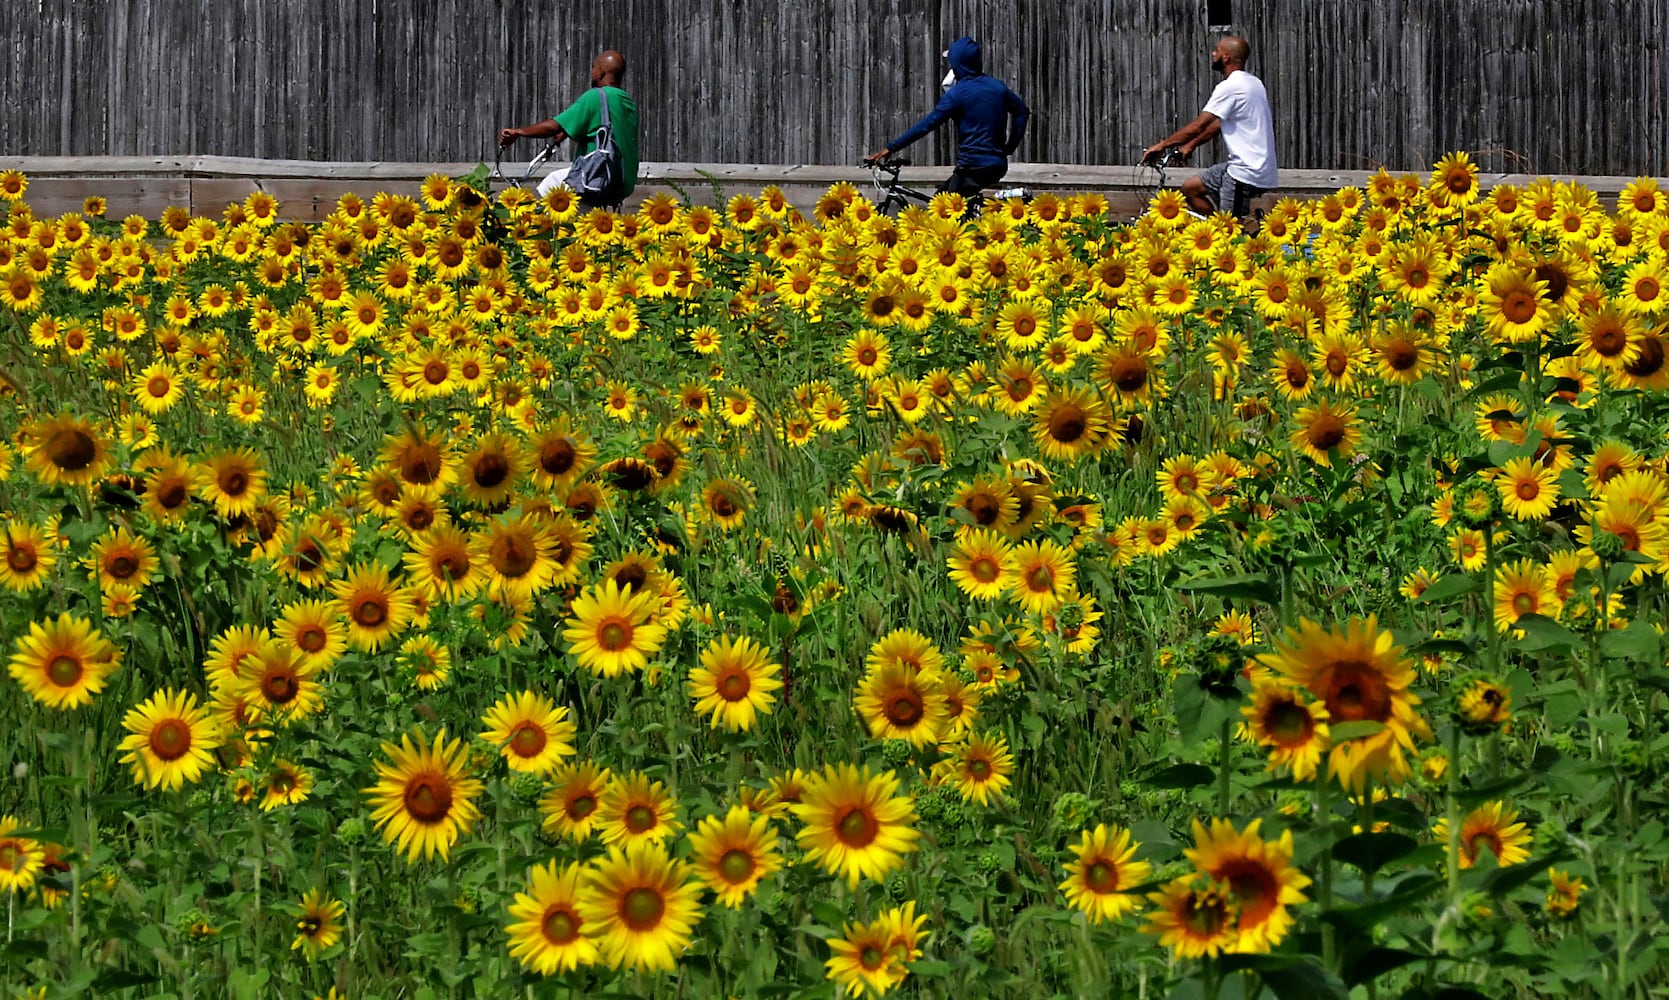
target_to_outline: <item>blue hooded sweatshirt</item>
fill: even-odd
[[[948,50],[948,60],[957,80],[943,95],[935,107],[908,130],[889,143],[887,148],[898,151],[925,136],[948,119],[956,122],[958,141],[956,167],[963,168],[1006,166],[1008,157],[1019,147],[1029,116],[1029,109],[1021,99],[1003,83],[982,73],[982,51],[979,43],[968,36],[954,41]],[[1011,115],[1013,120],[1011,129],[1008,120]]]

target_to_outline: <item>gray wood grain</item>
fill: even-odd
[[[585,88],[588,61],[602,47],[619,47],[632,63],[626,82],[641,107],[644,161],[848,164],[902,130],[937,98],[947,43],[964,33],[986,42],[988,69],[1011,84],[1035,109],[1021,161],[1118,164],[1198,111],[1213,84],[1204,0],[375,0],[6,0],[0,9],[0,153],[19,155],[222,155],[334,161],[476,161],[490,159],[494,130],[550,116]],[[1663,59],[1669,0],[1233,0],[1233,17],[1255,47],[1251,69],[1265,80],[1275,109],[1280,162],[1313,168],[1421,170],[1449,149],[1472,150],[1485,170],[1634,175],[1669,173],[1669,59]],[[917,162],[949,164],[954,145],[941,133],[911,152]]]

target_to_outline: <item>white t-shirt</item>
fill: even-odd
[[[1260,80],[1244,70],[1234,70],[1217,85],[1203,110],[1220,119],[1220,133],[1229,153],[1228,174],[1241,183],[1268,190],[1277,187],[1277,168],[1274,144],[1272,113],[1265,88]]]

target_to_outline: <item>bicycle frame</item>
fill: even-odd
[[[877,194],[876,204],[884,214],[895,215],[913,200],[924,206],[931,202],[933,195],[905,186],[899,182],[899,174],[902,168],[911,164],[908,159],[892,157],[882,161],[870,164],[874,184]]]
[[[1151,190],[1146,192],[1148,203],[1160,191],[1166,189],[1168,177],[1168,171],[1171,167],[1180,165],[1184,158],[1179,147],[1172,147],[1167,149],[1156,159],[1151,162],[1144,161],[1137,164],[1136,171],[1139,172],[1143,168],[1150,168],[1157,174],[1157,180]],[[1186,213],[1196,220],[1204,220],[1208,217],[1190,208],[1185,208]],[[1139,218],[1147,213],[1149,208],[1145,207],[1135,216]],[[1146,184],[1141,187],[1146,191]]]
[[[493,170],[489,176],[489,181],[495,181],[517,187],[523,186],[531,180],[534,172],[539,166],[551,160],[559,144],[554,140],[548,141],[540,151],[529,161],[521,179],[506,177],[502,171],[502,157],[505,147],[498,145],[495,138],[495,161]]]

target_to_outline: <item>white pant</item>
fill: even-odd
[[[558,187],[563,185],[572,167],[560,167],[549,174],[538,185],[536,191],[541,198],[546,196]]]

